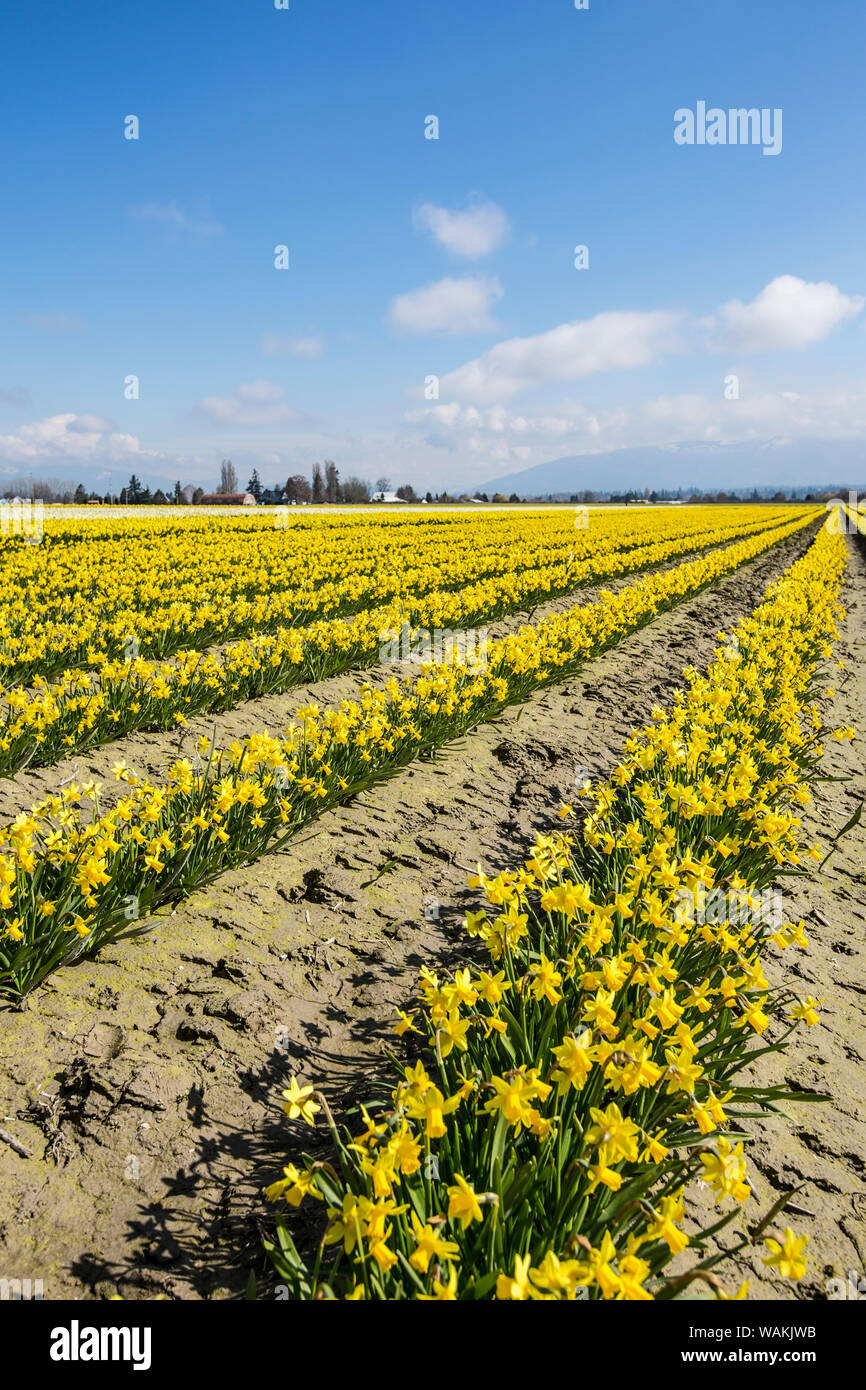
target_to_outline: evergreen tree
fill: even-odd
[[[340,500],[339,477],[338,469],[333,461],[325,460],[325,479],[326,495],[328,503],[334,504]]]

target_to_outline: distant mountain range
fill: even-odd
[[[665,447],[642,447],[565,457],[492,479],[481,485],[478,491],[516,493],[521,497],[568,496],[579,491],[614,492],[684,489],[705,492],[750,488],[835,490],[849,487],[863,491],[866,484],[866,442],[830,440],[774,440],[760,443],[725,444],[697,442]]]
[[[515,493],[520,497],[563,498],[584,490],[606,494],[650,490],[714,492],[757,488],[761,490],[866,491],[866,440],[776,440],[737,444],[694,442],[664,447],[649,446],[567,456],[468,486],[468,491]],[[134,470],[142,482],[170,493],[175,477],[151,470],[146,458],[120,466],[98,467],[94,463],[67,459],[33,464],[31,476],[65,485],[81,482],[88,491],[119,494]],[[0,468],[0,493],[10,488],[28,497],[30,468],[8,465]],[[423,478],[413,484],[421,495],[428,484]],[[262,467],[263,484],[268,485],[269,469]],[[246,464],[238,469],[240,484],[247,468]],[[181,482],[188,481],[180,467]]]

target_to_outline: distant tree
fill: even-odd
[[[501,504],[506,503],[509,501],[508,497],[502,493],[498,492],[494,494],[492,499],[493,503]]]
[[[126,489],[128,502],[133,505],[139,502],[142,489],[142,485],[139,479],[133,474],[130,479]]]
[[[255,498],[258,503],[261,499],[262,491],[262,486],[256,469],[254,468],[247,486],[247,491]]]
[[[325,500],[325,487],[322,475],[321,465],[318,462],[313,465],[312,478],[312,500],[314,504],[322,504]]]
[[[433,497],[430,491],[428,490],[425,495],[425,500],[428,504],[433,502]]]
[[[152,501],[154,505],[165,505],[168,503],[168,499],[162,489],[158,488],[153,495]]]
[[[238,483],[236,470],[230,459],[222,459],[220,467],[220,484],[217,490],[221,495],[232,494],[236,494],[238,490]]]
[[[128,500],[127,489],[126,487],[122,488],[120,493],[119,500],[121,505],[126,505]]]
[[[774,503],[780,502],[784,502],[788,500],[785,494],[781,491],[777,491],[774,495],[772,499]]]
[[[59,498],[63,491],[63,485],[58,479],[46,479],[34,478],[29,474],[25,477],[17,477],[8,478],[3,490],[3,496],[9,499],[16,497],[38,499],[49,502]]]
[[[113,499],[111,493],[107,492],[104,496],[103,500],[106,505],[110,505]]]
[[[519,496],[514,492],[509,496],[508,501],[511,503],[516,503],[520,501]]]
[[[174,486],[172,500],[175,505],[183,505],[187,503],[187,498],[184,490],[181,486],[180,481],[176,479]]]
[[[337,503],[340,499],[339,471],[333,461],[325,460],[325,484],[327,501],[332,504]]]
[[[284,490],[287,502],[308,503],[313,499],[313,492],[309,482],[303,475],[293,475],[287,479]]]
[[[82,484],[79,483],[76,488],[74,495],[74,502],[79,505],[86,503],[88,499],[88,495],[85,490]]]
[[[396,492],[396,496],[408,502],[417,502],[418,499],[411,485],[406,484],[397,488]]]
[[[375,492],[379,494],[384,494],[391,490],[391,483],[389,478],[385,477],[380,477],[375,484]]]
[[[369,502],[369,484],[364,480],[353,476],[346,479],[342,484],[341,488],[343,502],[357,504]]]
[[[193,505],[199,505],[204,495],[203,488],[198,487],[193,490],[191,501]]]

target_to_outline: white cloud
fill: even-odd
[[[132,205],[128,210],[131,216],[137,220],[152,221],[160,223],[174,230],[202,236],[217,234],[224,230],[223,225],[211,215],[208,199],[198,202],[196,212],[190,214],[181,209],[175,200],[164,203],[153,201]]]
[[[222,426],[229,425],[251,427],[258,427],[299,422],[303,417],[283,402],[284,389],[276,384],[266,380],[255,380],[238,385],[233,396],[209,396],[200,402],[198,410],[205,415],[215,424]]]
[[[509,230],[509,220],[503,209],[494,202],[478,200],[463,210],[452,210],[430,203],[424,203],[416,207],[413,213],[415,229],[430,232],[436,242],[452,254],[465,259],[476,260],[488,255],[501,244]]]
[[[104,417],[93,414],[71,415],[67,428],[69,433],[89,435],[110,433],[114,427],[112,422]]]
[[[260,350],[264,355],[283,355],[298,358],[313,358],[321,356],[325,350],[326,342],[324,335],[313,335],[305,337],[294,337],[272,333],[265,333],[261,339]]]
[[[112,422],[96,415],[80,415],[73,413],[63,413],[21,426],[13,434],[0,436],[0,457],[3,461],[23,463],[30,461],[69,458],[87,461],[106,461],[121,460],[132,454],[149,459],[161,457],[156,451],[142,449],[138,439],[131,435],[116,433]]]
[[[858,315],[866,302],[862,296],[847,296],[830,282],[807,282],[795,276],[785,275],[772,280],[749,304],[734,299],[721,307],[718,320],[708,319],[707,328],[720,338],[722,346],[745,352],[758,352],[802,347],[822,340],[848,318]]]
[[[139,456],[156,457],[155,451],[143,451],[139,441],[135,436],[113,432],[109,437],[109,444],[110,456],[117,461],[130,456]]]
[[[510,339],[496,345],[480,357],[443,377],[440,387],[443,394],[484,404],[507,399],[529,386],[552,381],[574,380],[602,371],[640,366],[655,361],[666,352],[678,350],[682,319],[680,315],[661,311],[641,312],[612,311],[599,314],[590,319],[572,322],[531,337]]]
[[[498,343],[476,359],[441,377],[441,395],[482,405],[509,399],[527,388],[551,382],[577,380],[598,372],[637,367],[658,361],[664,355],[698,349],[753,352],[800,347],[821,340],[846,319],[859,314],[866,302],[862,296],[847,296],[829,282],[809,283],[788,275],[771,281],[748,305],[736,300],[723,305],[717,316],[702,319],[683,313],[667,311],[612,311],[562,325],[530,337],[514,338]]]
[[[830,386],[808,393],[766,390],[755,384],[737,402],[697,394],[661,395],[636,405],[597,409],[575,400],[533,412],[515,412],[500,404],[482,408],[453,401],[406,412],[405,422],[421,434],[428,444],[460,455],[470,454],[498,464],[539,463],[558,456],[644,446],[677,446],[696,442],[729,443],[790,439],[852,440],[866,435],[866,390]]]
[[[395,297],[390,304],[388,313],[391,326],[401,333],[434,333],[463,334],[489,332],[497,327],[489,312],[502,297],[504,292],[498,278],[480,275],[456,278],[450,277]]]

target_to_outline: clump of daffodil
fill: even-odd
[[[736,661],[725,642],[705,675],[691,671],[671,710],[655,709],[651,726],[632,735],[609,781],[592,784],[588,817],[573,833],[540,833],[524,865],[489,874],[480,866],[469,882],[487,901],[463,921],[472,948],[452,972],[421,971],[417,1007],[399,1013],[398,1034],[412,1038],[417,1060],[401,1064],[390,1101],[364,1116],[366,1130],[350,1142],[334,1132],[337,1162],[305,1170],[328,1205],[323,1248],[334,1256],[311,1274],[280,1223],[281,1250],[271,1257],[301,1295],[432,1300],[495,1298],[505,1301],[646,1300],[666,1290],[665,1267],[694,1243],[683,1229],[688,1186],[702,1182],[721,1208],[720,1227],[752,1198],[742,1133],[747,1117],[765,1102],[778,1107],[779,1092],[739,1086],[756,1040],[777,1022],[815,1023],[817,1000],[769,987],[761,962],[768,947],[807,946],[802,926],[765,920],[760,896],[780,866],[797,869],[802,855],[801,807],[820,754],[823,724],[814,720],[813,684],[841,616],[836,594],[845,564],[845,545],[824,530],[808,553],[771,587],[764,602],[735,629]],[[802,1278],[806,1237],[767,1238],[767,1264],[789,1278]],[[285,1171],[290,1205],[300,1194],[295,1170]],[[717,1298],[745,1298],[746,1284],[732,1293],[715,1284]],[[491,959],[478,962],[479,942]]]
[[[286,624],[280,595],[238,599],[242,610],[200,599],[201,576],[188,610],[177,597],[171,620],[130,622],[130,604],[121,607],[117,631],[104,624],[105,651],[87,637],[84,654],[93,667],[66,666],[63,689],[36,682],[32,698],[19,685],[6,693],[6,724],[0,711],[0,769],[103,743],[133,728],[175,728],[190,715],[381,658],[381,624],[463,627],[574,587],[580,579],[640,571],[682,551],[746,536],[662,572],[654,570],[592,604],[580,604],[487,645],[486,660],[421,661],[421,673],[365,686],[333,708],[303,705],[282,738],[257,733],[222,750],[202,739],[193,758],[175,758],[159,786],[118,762],[113,771],[125,794],[103,815],[96,786],[69,787],[32,807],[23,839],[17,821],[5,834],[14,856],[0,854],[1,990],[18,997],[84,950],[92,953],[128,929],[130,917],[145,918],[183,890],[286,844],[305,824],[367,782],[452,739],[548,682],[562,678],[651,618],[810,523],[809,515],[780,512],[771,522],[758,510],[688,524],[656,518],[660,534],[643,545],[624,545],[613,521],[584,541],[580,571],[570,536],[566,572],[519,563],[520,546],[504,545],[502,568],[484,580],[461,588],[449,570],[445,589],[434,575],[407,618],[406,596],[349,615],[317,618],[301,629]],[[657,925],[679,866],[666,861],[648,884],[638,872],[596,907],[578,944],[588,950],[603,947],[614,920],[626,920],[645,889],[640,916]],[[778,864],[789,859],[796,818],[766,802],[745,834],[721,833],[713,839],[726,865],[756,842],[769,845]],[[621,843],[605,824],[617,796],[641,791],[633,766],[626,762],[610,787],[597,787],[583,839],[615,862]],[[527,939],[529,919],[519,900],[502,898],[497,916],[477,927],[497,962]],[[214,655],[191,644],[172,655],[169,649],[190,614],[202,642],[231,634],[233,622],[254,630]],[[472,1024],[460,1000],[439,1019],[441,1053],[463,1052]],[[754,988],[737,997],[736,1026],[761,1031],[766,1015]],[[541,989],[552,1008],[562,966],[547,952],[549,965],[530,963],[533,991]],[[702,801],[699,780],[675,790],[678,815],[707,814],[723,800]],[[286,536],[268,542],[260,573],[274,575],[283,564]],[[360,603],[357,575],[335,582],[333,605]],[[224,560],[249,553],[246,531],[228,528]],[[723,799],[752,788],[747,762],[742,759]],[[663,796],[645,808],[653,832],[671,807]],[[667,927],[672,948],[683,940],[685,927],[674,919]],[[502,1013],[482,1024],[490,1034],[508,1026]],[[129,546],[105,549],[128,569]],[[188,544],[180,538],[177,559],[189,565]],[[786,788],[786,768],[780,765],[772,782]],[[160,589],[169,560],[160,552]],[[286,590],[285,599],[297,608],[299,596]],[[254,527],[249,545],[265,543]],[[645,832],[628,828],[626,842]],[[670,748],[683,745],[674,729]],[[443,562],[452,553],[443,536]]]

